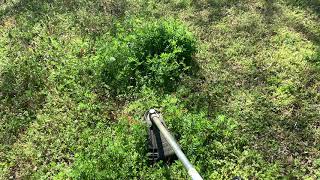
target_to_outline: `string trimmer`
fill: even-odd
[[[183,164],[186,169],[193,180],[202,180],[202,178],[190,162],[182,151],[174,138],[167,129],[162,117],[160,113],[153,109],[146,112],[144,117],[148,125],[148,136],[149,134],[148,145],[149,150],[148,157],[153,163],[160,160],[164,160],[164,161],[168,160],[173,159],[175,155]]]

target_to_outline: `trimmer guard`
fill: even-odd
[[[171,147],[170,145],[160,132],[156,125],[151,121],[150,115],[153,115],[148,111],[144,114],[144,118],[148,125],[148,151],[147,155],[151,163],[154,163],[158,161],[162,160],[166,162],[169,162],[177,158],[174,151]],[[159,120],[160,119],[162,124],[166,127],[166,126],[160,113],[156,112],[154,113],[159,116]]]

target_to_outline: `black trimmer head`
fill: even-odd
[[[151,109],[145,113],[144,118],[148,125],[148,148],[149,150],[148,154],[149,160],[153,163],[157,161],[162,160],[167,163],[169,163],[178,158],[182,163],[186,169],[188,173],[193,180],[203,180],[200,175],[187,158],[181,149],[181,148],[175,139],[170,133],[167,129],[163,120],[160,113],[153,109]]]
[[[155,113],[160,116],[161,123],[166,127],[166,126],[160,113],[156,111],[153,112],[147,111],[144,116],[145,121],[147,122],[148,128],[148,151],[147,155],[150,162],[150,163],[154,163],[161,160],[167,163],[171,163],[172,161],[177,159],[177,158],[174,151],[171,147],[167,140],[165,139],[158,128],[153,122],[151,118],[151,115]]]

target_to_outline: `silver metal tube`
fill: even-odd
[[[186,169],[187,169],[188,173],[191,177],[194,180],[202,180],[202,178],[190,162],[182,151],[179,146],[176,142],[174,138],[170,133],[164,126],[161,122],[157,114],[153,114],[152,113],[151,118],[158,128],[162,134],[171,146],[172,148],[175,152],[177,156],[182,162]]]

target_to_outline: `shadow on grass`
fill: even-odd
[[[292,24],[289,26],[293,27],[294,30],[300,33],[304,36],[310,41],[312,41],[315,45],[320,46],[320,34],[317,34],[311,31],[304,25],[300,23],[296,23],[298,24]]]
[[[260,9],[260,11],[264,18],[267,25],[274,25],[274,22],[275,16],[279,16],[279,14],[281,14],[280,10],[275,4],[274,0],[264,0],[264,5],[262,9]]]
[[[193,1],[192,4],[197,13],[197,15],[195,18],[195,24],[199,26],[210,26],[212,23],[220,21],[221,19],[227,15],[227,9],[232,7],[235,6],[238,8],[242,8],[242,6],[241,5],[246,3],[245,1],[237,0],[216,1],[215,1],[204,0],[202,1]]]
[[[71,19],[69,26],[78,27],[76,30],[81,32],[84,35],[88,35],[94,37],[99,36],[104,33],[106,28],[110,28],[113,22],[112,20],[117,18],[121,18],[124,16],[127,9],[128,8],[125,0],[116,1],[110,0],[103,1],[73,0],[66,1],[62,0],[53,1],[51,0],[45,0],[41,1],[33,0],[28,1],[20,0],[12,5],[5,8],[0,12],[0,24],[8,17],[24,17],[28,21],[22,22],[18,22],[21,24],[17,24],[17,27],[22,26],[20,25],[26,26],[31,29],[36,23],[43,22],[47,25],[51,25],[56,26],[56,22],[63,19],[54,19],[59,15],[65,15],[66,17]]]
[[[8,66],[5,66],[3,71],[0,76],[0,90],[1,88],[0,97],[0,112],[1,120],[0,127],[2,130],[0,133],[0,141],[2,146],[10,147],[17,139],[19,135],[25,131],[28,127],[30,123],[36,119],[36,111],[41,108],[45,100],[45,95],[41,91],[43,88],[43,79],[40,78],[44,75],[36,71],[39,69],[32,67],[28,67],[28,65],[22,62],[17,66],[12,67]]]
[[[289,5],[301,8],[308,9],[309,11],[309,9],[319,17],[320,17],[320,1],[318,0],[286,0],[285,2]]]

